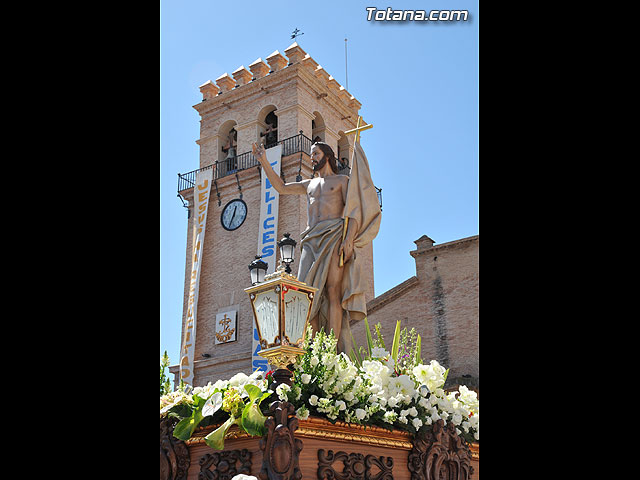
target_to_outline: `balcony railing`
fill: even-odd
[[[251,152],[247,152],[231,158],[218,161],[211,165],[182,174],[178,173],[178,192],[191,188],[195,186],[196,176],[198,172],[213,168],[214,170],[213,179],[215,180],[260,165]],[[282,157],[301,152],[309,153],[313,141],[302,133],[288,138],[271,145],[283,144]],[[382,189],[375,186],[381,210],[382,210]]]
[[[250,151],[236,156],[218,161],[213,164],[193,171],[182,174],[178,173],[178,192],[191,188],[195,185],[197,172],[213,168],[214,170],[213,179],[215,180],[253,167],[257,167],[259,163]],[[309,153],[313,141],[301,133],[278,142],[276,144],[282,144],[282,157],[301,152]]]

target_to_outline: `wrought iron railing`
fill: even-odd
[[[214,164],[182,174],[178,173],[178,192],[195,186],[196,176],[198,172],[213,168],[214,170],[213,179],[215,180],[253,167],[257,167],[259,163],[250,151],[237,156],[217,161]],[[286,156],[301,152],[309,153],[313,141],[301,133],[280,141],[277,143],[282,144],[282,156]]]
[[[214,180],[260,165],[251,152],[247,152],[236,156],[215,162],[214,164],[182,174],[178,173],[178,192],[191,188],[195,185],[196,175],[198,172],[213,168],[214,170],[213,178]],[[312,145],[312,140],[307,137],[302,133],[277,142],[283,145],[282,156],[286,156],[301,152],[309,153]],[[381,210],[382,210],[382,189],[375,186]]]

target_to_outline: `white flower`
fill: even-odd
[[[392,423],[391,424],[397,419],[397,415],[395,412],[391,411],[387,411],[383,416],[383,420],[388,423]]]
[[[388,356],[391,354],[387,350],[381,347],[373,347],[371,353],[371,357],[374,358],[383,358]]]
[[[419,364],[413,368],[412,372],[414,376],[421,384],[425,384],[427,380],[429,373],[428,368],[427,366],[423,364]]]
[[[296,400],[299,400],[301,396],[302,391],[300,387],[297,384],[293,384],[292,388],[291,386],[291,391],[293,392],[295,401]]]
[[[477,397],[477,393],[468,389],[466,386],[462,385],[459,388],[460,396],[459,394],[458,400],[466,405],[473,410],[479,408],[479,403]]]
[[[212,394],[214,391],[216,387],[209,382],[206,386],[202,387],[195,387],[193,390],[193,395],[197,396],[205,400],[209,398]]]
[[[335,406],[339,409],[337,410],[341,411],[346,409],[346,405],[344,401],[340,400],[338,400],[335,402]]]
[[[311,379],[311,375],[307,374],[302,374],[301,376],[301,380],[303,384],[307,384],[309,383]]]
[[[366,411],[360,408],[357,408],[355,412],[356,417],[358,420],[362,420],[364,419],[366,415]]]
[[[309,410],[303,405],[297,410],[296,411],[296,415],[299,419],[304,420],[306,420],[309,416]]]
[[[311,366],[314,367],[318,365],[319,361],[317,357],[316,356],[312,356],[310,362]]]
[[[160,399],[160,408],[161,406],[160,414],[163,415],[167,413],[172,407],[181,403],[189,404],[193,404],[192,395],[186,395],[183,391],[177,390],[164,395]]]
[[[364,372],[365,377],[369,379],[372,383],[377,385],[381,387],[385,387],[389,381],[391,374],[391,370],[387,366],[376,360],[372,361],[364,360],[362,364],[362,369]]]
[[[396,395],[399,393],[405,396],[412,397],[416,392],[413,380],[407,375],[401,375],[391,378],[389,381],[388,387],[390,395]]]
[[[316,406],[318,402],[318,397],[315,395],[311,395],[309,399],[309,404],[312,406]]]
[[[204,417],[212,415],[221,408],[223,401],[223,396],[221,392],[216,392],[207,400],[202,409],[202,416]]]
[[[432,360],[429,365],[420,364],[414,367],[412,371],[414,376],[421,384],[425,384],[431,392],[444,385],[446,369],[439,364],[436,360]]]
[[[280,384],[276,389],[276,393],[281,401],[287,401],[288,398],[287,395],[288,392],[291,391],[291,387],[290,387],[286,384]]]
[[[423,424],[422,420],[421,420],[418,418],[414,418],[412,421],[413,426],[417,429],[416,430],[420,428]]]
[[[457,413],[452,416],[452,421],[454,424],[455,425],[460,425],[462,422],[462,416],[459,414]]]
[[[416,417],[418,414],[418,412],[416,408],[415,407],[411,407],[408,412],[410,416]]]
[[[229,378],[229,383],[231,386],[238,387],[242,387],[247,383],[249,382],[249,377],[245,374],[241,372],[234,375],[230,380]],[[240,391],[243,388],[239,388]]]
[[[213,384],[213,388],[216,389],[222,390],[226,389],[229,385],[229,381],[227,380],[218,380]]]

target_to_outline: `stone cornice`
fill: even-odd
[[[299,77],[301,81],[297,84],[306,91],[306,93],[312,96],[317,96],[323,93],[327,93],[323,100],[328,103],[331,108],[338,112],[344,117],[351,117],[344,120],[349,123],[351,128],[355,128],[357,120],[357,116],[359,108],[350,105],[346,105],[344,101],[340,98],[340,95],[335,93],[327,87],[324,87],[320,80],[311,72],[307,69],[301,67]]]
[[[295,44],[284,51],[292,53],[291,63],[283,68],[273,71],[265,76],[251,80],[244,84],[238,84],[236,87],[213,96],[215,85],[205,82],[201,87],[207,86],[210,88],[201,88],[204,97],[203,101],[193,106],[202,116],[214,112],[216,107],[221,108],[239,101],[246,97],[263,90],[273,89],[278,85],[293,79],[302,79],[313,95],[327,94],[324,98],[332,108],[341,113],[343,117],[349,116],[356,117],[361,103],[323,69],[309,56],[299,59],[300,52],[305,52],[298,48],[292,48]],[[319,72],[327,77],[327,82],[323,83],[316,73]],[[350,123],[355,124],[356,118],[350,118]],[[222,75],[227,82],[231,77]],[[234,73],[245,70],[239,68]]]
[[[460,247],[465,246],[470,243],[477,242],[479,241],[479,235],[476,235],[456,240],[427,248],[414,250],[409,252],[411,256],[415,258],[420,255],[429,254],[448,249],[456,248]]]
[[[236,104],[253,95],[266,91],[272,93],[282,88],[286,88],[286,83],[294,79],[291,71],[288,67],[256,80],[218,95],[211,99],[198,103],[192,107],[203,117],[212,113],[221,108],[232,108],[231,103]]]

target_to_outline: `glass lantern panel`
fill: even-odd
[[[303,338],[305,325],[310,307],[310,301],[306,293],[290,289],[284,294],[285,322],[285,333],[292,344]]]
[[[281,257],[283,261],[288,262],[294,261],[293,260],[294,247],[291,245],[283,245],[281,248]]]
[[[269,344],[273,344],[278,336],[279,332],[278,297],[278,295],[274,290],[258,293],[254,302],[257,320],[262,338]]]

